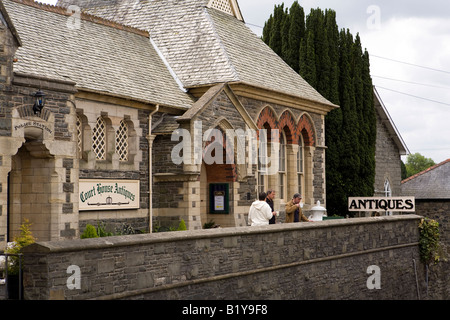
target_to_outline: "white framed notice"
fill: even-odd
[[[140,180],[121,180],[79,179],[79,211],[104,210],[113,210],[138,209],[140,206],[139,196],[140,192]]]

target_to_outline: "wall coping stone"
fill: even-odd
[[[151,244],[156,243],[194,240],[199,239],[211,239],[219,237],[230,237],[243,236],[251,234],[262,234],[268,232],[275,233],[288,231],[314,229],[320,229],[332,227],[340,227],[378,223],[387,223],[417,220],[424,218],[414,214],[403,215],[357,218],[329,220],[319,222],[279,224],[264,226],[204,229],[183,231],[155,233],[134,235],[116,236],[97,238],[54,241],[38,242],[23,248],[23,253],[54,253],[69,252],[127,246]]]

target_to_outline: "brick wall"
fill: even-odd
[[[25,249],[24,285],[26,299],[270,299],[416,299],[424,296],[423,266],[419,265],[418,232],[419,215],[346,219],[311,223],[285,224],[260,227],[247,227],[174,232],[58,242],[37,243]],[[368,266],[378,265],[381,289],[368,289],[367,282],[371,274],[367,274]],[[80,267],[79,288],[69,289],[67,285],[71,272],[67,273],[68,268],[74,265]]]

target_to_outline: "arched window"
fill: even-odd
[[[298,144],[297,159],[297,171],[298,187],[298,191],[301,195],[303,192],[303,186],[304,166],[304,148],[303,139],[301,135],[299,138]]]
[[[384,185],[384,193],[385,197],[392,197],[392,191],[389,180],[387,179],[386,178]],[[386,211],[386,215],[390,216],[394,213],[393,212],[389,211]]]
[[[106,125],[105,121],[102,117],[98,117],[97,120],[96,124],[93,130],[92,143],[92,151],[93,151],[95,155],[97,160],[106,160]]]
[[[384,185],[384,193],[385,197],[392,197],[392,191],[389,180],[387,179],[386,178]]]
[[[128,149],[128,127],[127,123],[123,120],[121,120],[119,128],[116,133],[116,152],[119,156],[119,161],[124,161],[122,162],[128,161],[129,150]]]
[[[286,194],[286,139],[284,131],[281,131],[280,138],[279,162],[279,197],[280,199],[284,199]]]
[[[268,163],[267,163],[269,155],[269,150],[270,150],[268,141],[270,132],[270,127],[269,129],[265,128],[267,130],[261,130],[259,139],[258,160],[258,193],[265,192],[266,188],[268,171]]]

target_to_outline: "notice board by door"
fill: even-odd
[[[209,208],[210,214],[229,214],[229,183],[211,183],[209,186],[209,204],[210,204]]]

